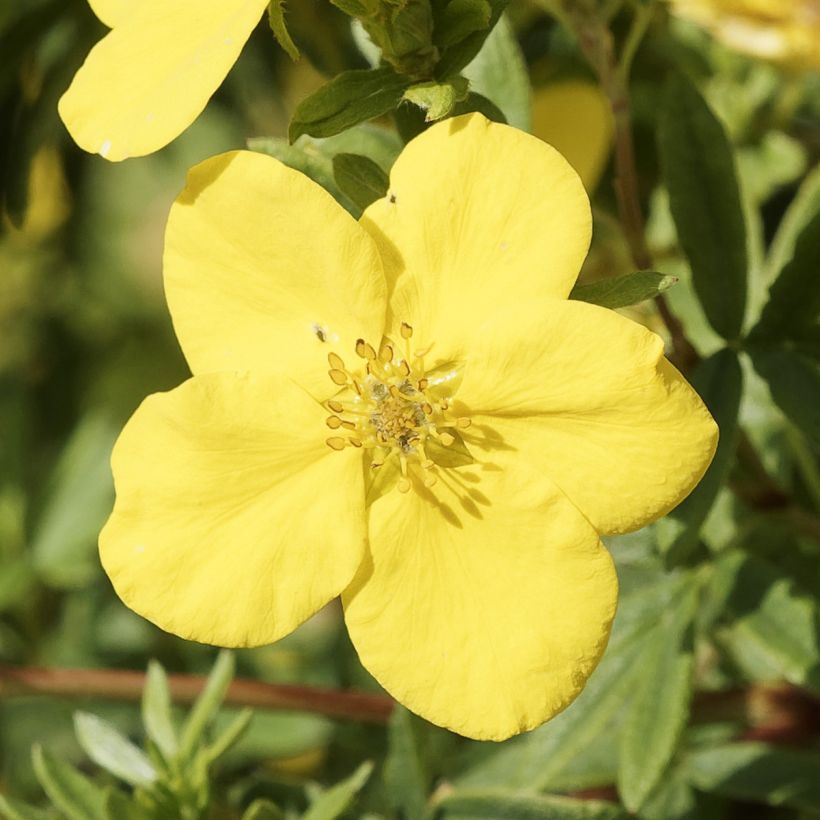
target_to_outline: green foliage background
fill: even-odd
[[[649,0],[624,2],[501,0],[293,0],[286,13],[276,1],[203,116],[170,146],[148,157],[111,165],[74,147],[56,116],[56,101],[93,43],[105,32],[82,0],[11,0],[0,7],[0,154],[3,207],[0,268],[0,812],[11,818],[405,818],[429,817],[681,820],[820,817],[820,459],[820,74],[779,68],[735,54]],[[306,172],[355,215],[386,189],[386,175],[403,142],[435,119],[473,109],[529,130],[531,96],[545,85],[578,78],[600,83],[619,112],[613,155],[593,195],[596,238],[574,297],[622,309],[667,337],[673,357],[699,390],[722,427],[721,448],[701,487],[669,517],[637,533],[607,541],[617,563],[623,594],[610,647],[584,693],[565,713],[536,731],[499,745],[468,742],[395,709],[388,727],[305,712],[217,710],[232,672],[262,681],[379,692],[358,662],[333,605],[277,645],[227,656],[164,634],[123,607],[97,564],[96,536],[113,500],[108,456],[117,430],[146,394],[174,386],[187,376],[164,304],[159,271],[164,219],[188,167],[218,151],[249,145]],[[152,663],[143,703],[24,694],[10,672],[35,666],[144,669],[152,658],[172,672],[204,674],[217,662],[207,694],[189,714],[170,700],[161,666]],[[647,231],[618,208],[618,195],[643,206]],[[631,109],[635,163],[623,154]],[[649,298],[663,292],[661,312]]]

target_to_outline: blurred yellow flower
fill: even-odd
[[[78,146],[113,161],[148,154],[166,145],[194,121],[227,74],[268,4],[267,0],[92,0],[91,6],[100,19],[113,28],[92,50],[59,103],[59,114]]]
[[[578,177],[557,151],[525,133],[469,114],[435,125],[406,146],[392,170],[389,194],[369,207],[358,224],[311,180],[267,156],[241,151],[215,157],[194,168],[169,217],[164,261],[166,292],[178,337],[195,376],[177,389],[147,398],[123,430],[112,459],[118,500],[99,540],[103,564],[121,598],[138,613],[184,638],[228,646],[260,645],[280,639],[340,593],[347,627],[363,664],[393,696],[426,719],[476,739],[501,739],[536,726],[566,707],[580,692],[606,646],[617,597],[617,575],[598,534],[631,531],[666,513],[695,487],[714,453],[717,428],[697,395],[664,357],[659,337],[611,311],[567,299],[590,242],[590,204]]]
[[[674,13],[691,20],[708,30],[732,48],[761,58],[793,65],[799,68],[820,68],[820,3],[816,0],[671,0]]]
[[[565,157],[580,176],[587,191],[592,191],[596,188],[608,159],[614,128],[609,104],[603,92],[594,84],[578,80],[570,80],[547,85],[534,89],[532,111],[532,133],[553,146]]]

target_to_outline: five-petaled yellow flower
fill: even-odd
[[[263,155],[238,150],[195,166],[169,217],[164,263],[167,296],[176,331],[194,376],[177,389],[148,397],[125,427],[112,457],[118,499],[100,540],[103,563],[123,601],[153,622],[185,638],[228,646],[253,646],[279,640],[340,593],[349,634],[365,666],[396,699],[429,720],[473,738],[500,739],[541,724],[575,699],[604,651],[616,606],[617,576],[598,535],[634,530],[668,512],[698,483],[714,452],[717,428],[698,396],[666,359],[659,336],[609,310],[566,299],[590,244],[589,201],[575,172],[553,148],[523,133],[471,114],[436,124],[406,147],[393,168],[388,196],[369,207],[358,224],[310,179]]]
[[[92,50],[58,105],[60,116],[77,144],[88,152],[97,153],[112,161],[154,152],[174,139],[196,119],[230,70],[270,0],[88,0],[96,15],[112,29]]]

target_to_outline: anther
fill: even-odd
[[[342,386],[347,384],[348,378],[345,372],[341,370],[337,369],[332,369],[328,371],[331,379],[335,384]]]
[[[437,481],[437,476],[432,473],[426,473],[423,480],[424,486],[429,488],[435,485]]]
[[[331,368],[344,371],[345,367],[344,363],[340,356],[335,353],[329,353],[327,358]]]
[[[379,358],[382,362],[387,363],[392,362],[394,353],[392,346],[386,343],[381,349],[379,354]]]
[[[400,493],[406,494],[410,490],[411,484],[410,480],[404,477],[399,480],[397,484],[397,488]]]
[[[400,372],[405,376],[409,375],[411,371],[410,367],[406,360],[401,360],[399,367]]]
[[[427,378],[423,378],[418,381],[418,391],[422,391],[426,389],[429,383],[428,379]]]
[[[357,428],[356,424],[350,421],[343,420],[340,425],[346,429],[353,430],[357,429]]]
[[[331,400],[327,402],[329,409],[337,413],[343,412],[344,407],[341,403],[336,401]]]
[[[456,420],[456,424],[458,428],[465,429],[469,428],[473,421],[469,418],[461,417]]]
[[[444,446],[449,446],[454,443],[455,439],[452,435],[446,432],[443,432],[439,434],[439,439]]]
[[[401,335],[404,339],[408,339],[412,337],[413,333],[413,328],[408,323],[402,322],[400,331]]]
[[[342,424],[342,420],[335,416],[329,416],[326,420],[327,426],[332,429],[338,429]]]
[[[353,437],[349,437],[348,441],[355,447],[360,448],[362,447],[362,442],[360,439]]]
[[[355,346],[355,350],[358,356],[365,359],[372,360],[376,359],[376,353],[373,347],[362,339],[358,339]]]
[[[344,449],[346,445],[345,439],[341,437],[336,436],[327,439],[326,443],[331,449],[335,450],[340,451]]]

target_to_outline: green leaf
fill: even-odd
[[[638,811],[661,780],[671,760],[687,721],[692,692],[692,677],[694,665],[693,642],[693,624],[698,601],[698,587],[693,583],[675,605],[664,612],[662,620],[654,632],[639,664],[641,672],[621,736],[618,776],[618,791],[627,809],[633,813]]]
[[[468,81],[462,77],[457,77],[448,81],[442,82],[426,82],[413,85],[405,91],[402,99],[415,105],[425,112],[425,122],[431,122],[441,119],[451,113],[457,103],[466,99],[468,92]]]
[[[367,157],[355,154],[341,153],[334,156],[332,162],[334,178],[339,188],[363,211],[373,202],[385,196],[389,186],[389,177],[377,163]]]
[[[506,124],[507,120],[505,115],[501,109],[493,102],[480,94],[470,91],[465,100],[458,102],[451,112],[452,116],[456,116],[474,112],[481,113],[491,121]]]
[[[619,820],[627,815],[615,804],[597,800],[583,800],[551,795],[529,795],[488,789],[471,791],[457,791],[448,795],[439,801],[437,806],[446,817],[456,817],[485,818],[489,820]]]
[[[208,764],[217,760],[236,744],[248,728],[253,718],[253,710],[249,708],[242,709],[206,749],[206,757]]]
[[[71,820],[108,820],[104,807],[106,793],[72,766],[47,752],[37,744],[32,750],[32,759],[35,773],[39,782],[55,806]]]
[[[257,799],[249,806],[242,816],[242,820],[286,820],[286,816],[278,806],[269,800],[263,799]]]
[[[710,324],[725,339],[734,340],[740,335],[745,312],[747,283],[747,252],[745,226],[731,146],[724,129],[693,84],[683,76],[677,75],[671,78],[664,92],[664,103],[661,111],[658,136],[661,166],[680,243],[691,265],[694,286]]]
[[[340,73],[332,80],[301,102],[294,113],[289,129],[289,138],[292,144],[300,135],[307,134],[317,137],[326,137],[337,134],[361,122],[386,114],[397,107],[405,91],[412,82],[386,66],[375,69],[353,70]]]
[[[219,654],[203,689],[192,708],[183,727],[180,745],[180,754],[183,759],[191,759],[201,741],[206,728],[214,719],[232,679],[234,674],[235,663],[233,653],[223,649]]]
[[[111,789],[106,794],[104,807],[109,820],[147,820],[146,813],[144,809],[121,792]]]
[[[773,400],[778,406],[803,432],[816,447],[820,447],[820,360],[789,349],[772,350],[760,349],[750,350],[755,369],[768,384]]]
[[[144,752],[133,744],[108,722],[92,714],[77,711],[74,716],[75,731],[80,744],[90,759],[119,778],[133,786],[147,786],[157,779],[157,772]]]
[[[722,611],[731,622],[717,633],[718,640],[726,646],[737,663],[754,677],[766,679],[783,678],[796,685],[820,688],[820,644],[818,640],[818,607],[811,597],[799,590],[792,580],[782,575],[769,563],[756,557],[733,551],[722,558],[717,565],[711,585],[717,596],[711,607]]]
[[[691,378],[691,382],[717,422],[719,429],[718,447],[713,460],[702,480],[691,494],[668,516],[659,522],[660,547],[670,565],[678,564],[688,558],[698,543],[701,530],[729,473],[735,451],[740,403],[743,390],[743,373],[737,354],[732,350],[724,348],[699,364]]]
[[[820,323],[820,288],[818,284],[820,271],[820,209],[808,222],[795,240],[793,256],[770,287],[768,300],[763,309],[759,322],[749,335],[749,342],[760,343],[772,340],[791,339],[799,343],[802,331],[813,331]]]
[[[384,780],[390,805],[406,820],[421,820],[425,815],[430,782],[430,776],[426,762],[418,718],[398,704],[391,715],[389,727],[388,744],[388,752],[384,767]]]
[[[150,660],[148,666],[146,680],[141,703],[142,719],[148,736],[157,746],[167,760],[173,758],[179,749],[171,711],[171,697],[167,676],[163,667],[156,660]]]
[[[435,19],[434,41],[439,48],[444,49],[462,42],[470,35],[488,28],[492,17],[492,8],[488,0],[449,0]]]
[[[356,795],[361,789],[369,778],[373,768],[372,762],[366,761],[358,767],[350,777],[321,793],[302,816],[302,820],[333,820],[345,812],[352,803]]]
[[[494,102],[503,113],[508,123],[524,131],[531,130],[531,87],[526,63],[513,28],[506,15],[502,15],[476,56],[464,69],[463,74],[468,80],[473,91]]]
[[[0,794],[0,814],[8,820],[54,820],[54,815],[52,813]]]
[[[268,7],[268,16],[269,24],[275,38],[279,44],[294,61],[298,60],[300,55],[297,47],[290,36],[285,23],[285,0],[270,0]]]
[[[435,77],[440,80],[445,80],[457,74],[469,63],[475,58],[506,7],[509,0],[489,0],[490,16],[486,25],[475,31],[449,47],[444,48],[435,69]],[[478,7],[480,4],[474,1],[475,10],[466,13],[463,9],[457,14],[451,11],[453,21],[462,14],[477,23],[479,15]],[[451,38],[455,35],[451,34],[444,37]],[[460,0],[457,10],[463,0]],[[437,25],[437,36],[439,34]]]
[[[692,753],[687,757],[686,768],[690,781],[699,789],[742,800],[760,802],[810,811],[820,811],[820,753],[809,751],[804,752],[757,743],[729,744]]]
[[[593,304],[612,309],[626,307],[650,299],[667,290],[678,282],[677,277],[651,271],[641,271],[600,280],[586,284],[575,284],[568,298]]]

